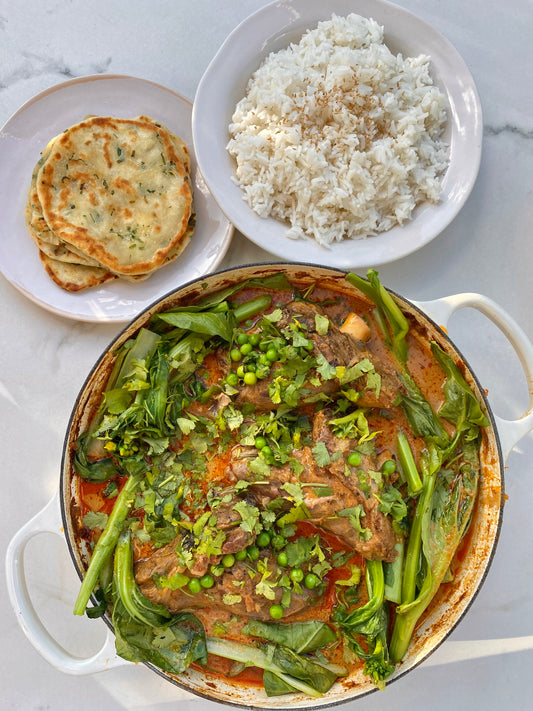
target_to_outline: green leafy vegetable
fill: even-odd
[[[89,565],[84,577],[74,608],[74,614],[83,615],[100,573],[107,560],[113,553],[126,518],[135,500],[135,496],[140,482],[140,477],[132,475],[126,481],[117,498],[104,530],[99,538],[93,551]]]
[[[273,674],[283,682],[282,688],[305,693],[313,697],[319,697],[328,691],[339,676],[346,673],[345,669],[337,667],[330,669],[319,662],[295,653],[291,650],[280,645],[267,644],[263,649],[229,640],[207,637],[207,652],[263,669]],[[274,691],[274,685],[270,684],[269,691],[276,693],[288,693],[288,691]]]
[[[116,637],[116,650],[118,655],[131,662],[151,663],[166,672],[178,674],[188,669],[192,662],[197,661],[206,664],[206,651],[204,631],[200,622],[190,612],[184,612],[175,616],[170,623],[163,627],[152,627],[130,618],[125,611],[120,601],[117,601],[114,606],[112,619]]]
[[[347,274],[346,279],[376,304],[380,320],[383,326],[385,340],[402,364],[407,360],[408,350],[406,338],[409,328],[409,322],[392,296],[379,281],[378,274],[375,270],[370,269],[367,273],[368,281],[353,273]]]
[[[116,636],[116,649],[118,654],[129,661],[140,662],[150,662],[167,672],[179,673],[188,668],[193,661],[198,660],[206,664],[205,634],[201,623],[190,612],[184,612],[174,616],[163,606],[152,602],[142,594],[134,579],[133,570],[133,559],[129,531],[125,531],[120,534],[115,550],[114,567],[114,605],[112,618]]]
[[[454,361],[433,341],[430,347],[434,356],[441,365],[447,376],[444,388],[446,398],[438,414],[454,424],[459,431],[472,426],[487,426],[489,422],[473,392],[466,382]],[[473,431],[475,437],[478,431]]]
[[[336,640],[336,635],[329,625],[317,620],[289,623],[267,623],[256,620],[250,619],[243,628],[244,633],[253,636],[262,638],[268,641],[280,644],[300,654],[310,652],[328,645]]]
[[[447,378],[444,388],[446,399],[440,411],[457,426],[454,438],[442,437],[431,423],[437,421],[436,415],[430,413],[429,405],[424,406],[421,396],[416,397],[422,408],[429,415],[423,420],[429,425],[423,428],[428,446],[421,460],[423,475],[423,490],[417,503],[406,552],[401,599],[390,644],[391,660],[399,662],[406,653],[416,623],[432,600],[440,585],[445,579],[458,546],[468,526],[475,502],[480,472],[479,453],[479,427],[489,423],[453,361],[434,343],[433,352],[445,370]]]
[[[377,687],[384,688],[385,680],[390,677],[394,670],[394,666],[390,663],[387,642],[388,614],[384,604],[385,594],[385,584],[382,562],[369,560],[366,564],[366,570],[365,577],[368,595],[367,603],[348,612],[343,607],[339,607],[334,614],[334,619],[339,625],[347,640],[350,647],[355,654],[365,660],[364,671],[370,676]],[[357,636],[365,637],[369,651],[364,651]]]
[[[119,474],[115,463],[111,457],[106,457],[93,461],[89,461],[87,454],[87,444],[89,440],[89,434],[84,434],[78,440],[76,452],[74,456],[74,467],[78,475],[84,479],[91,482],[104,482],[116,477]]]
[[[398,434],[397,441],[398,455],[407,483],[409,496],[414,497],[418,496],[422,490],[423,486],[422,481],[418,472],[412,451],[405,433],[401,430]]]
[[[163,321],[181,329],[209,336],[219,336],[229,343],[231,341],[233,332],[236,322],[233,312],[224,313],[208,312],[164,312],[157,315]]]

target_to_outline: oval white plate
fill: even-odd
[[[414,252],[438,235],[459,212],[474,185],[480,165],[482,137],[482,113],[476,88],[468,68],[453,46],[431,26],[402,8],[381,0],[288,0],[269,4],[250,16],[229,35],[208,67],[198,87],[193,107],[193,139],[199,167],[212,194],[235,227],[257,245],[286,260],[299,260],[346,269],[364,268],[390,262]],[[405,57],[426,54],[431,58],[430,70],[435,84],[444,92],[447,103],[448,119],[444,140],[450,147],[450,163],[443,180],[442,198],[438,205],[419,205],[410,222],[373,237],[361,240],[346,240],[325,249],[312,239],[294,240],[286,237],[287,225],[271,218],[261,218],[244,202],[242,190],[232,181],[235,166],[225,148],[229,140],[228,126],[236,104],[244,95],[249,78],[267,55],[298,41],[304,32],[335,14],[345,16],[351,12],[374,19],[385,28],[385,42],[393,53],[402,53]]]
[[[48,89],[30,100],[9,119],[0,134],[0,270],[13,285],[34,302],[54,313],[82,321],[128,321],[158,298],[181,284],[214,270],[224,257],[234,230],[210,194],[198,170],[192,144],[191,116],[192,103],[164,86],[138,78],[116,75],[94,75],[71,80]],[[38,256],[38,251],[24,224],[24,208],[32,172],[42,150],[51,138],[89,114],[128,118],[144,114],[161,122],[185,141],[191,153],[193,186],[197,224],[193,237],[181,256],[144,281],[134,284],[117,280],[73,294],[62,290],[47,276]]]

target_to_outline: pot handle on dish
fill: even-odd
[[[533,428],[533,345],[523,330],[511,316],[499,305],[487,297],[476,293],[463,293],[425,302],[412,302],[444,329],[446,329],[450,317],[461,308],[470,307],[475,308],[489,318],[507,338],[514,349],[520,361],[525,374],[528,386],[529,400],[526,412],[519,418],[515,420],[506,420],[494,414],[494,418],[505,461],[519,440]]]
[[[11,540],[6,553],[6,575],[8,592],[17,620],[31,643],[46,661],[62,672],[77,675],[94,673],[130,663],[115,654],[114,634],[108,629],[105,641],[101,649],[91,657],[81,658],[71,655],[52,637],[39,618],[31,601],[26,582],[24,567],[24,553],[26,545],[35,536],[42,533],[54,533],[64,539],[63,527],[60,510],[59,495],[57,492],[47,505],[18,531]]]

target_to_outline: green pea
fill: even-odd
[[[231,386],[236,386],[238,383],[238,374],[233,372],[228,374],[226,378],[226,382]]]
[[[270,362],[274,362],[278,360],[279,356],[278,351],[274,348],[269,348],[266,353],[266,357]]]
[[[267,458],[272,456],[272,449],[267,445],[263,447],[262,446],[261,453]]]
[[[313,573],[309,573],[305,576],[304,580],[304,584],[306,588],[310,589],[314,589],[317,585],[319,581],[318,577],[314,574]]]
[[[252,545],[247,548],[247,553],[248,557],[252,560],[257,560],[259,557],[259,550],[257,546],[253,545]]]
[[[243,365],[239,365],[236,370],[236,372],[237,376],[241,378],[244,376],[245,372],[244,366]]]
[[[266,441],[265,437],[261,436],[257,436],[255,439],[254,443],[256,448],[260,450],[264,447],[266,446]]]
[[[188,588],[191,593],[195,594],[200,592],[201,590],[201,585],[200,581],[196,578],[191,578],[188,584]]]
[[[394,460],[386,460],[381,467],[383,474],[388,475],[389,475],[393,474],[396,470],[396,464]]]
[[[254,333],[249,335],[249,341],[254,347],[259,345],[261,338],[260,340],[260,336],[258,333]]]
[[[270,616],[274,619],[280,619],[282,618],[284,613],[283,608],[280,604],[275,604],[270,607],[269,612]]]
[[[264,352],[266,352],[269,348],[269,342],[265,340],[261,340],[259,344],[259,349]]]
[[[239,361],[242,357],[242,355],[241,351],[237,348],[230,350],[230,356],[231,360],[235,361]]]
[[[214,577],[210,574],[206,574],[200,578],[200,586],[207,589],[213,587],[214,583]]]
[[[235,556],[232,554],[227,554],[225,555],[224,555],[221,562],[224,567],[228,568],[233,566],[235,562]]]
[[[251,343],[247,342],[243,344],[242,344],[239,349],[242,355],[247,355],[252,352],[253,347]]]
[[[264,548],[269,545],[271,538],[270,534],[268,532],[264,531],[258,535],[256,541],[257,544],[260,548]]]
[[[282,566],[286,566],[288,563],[288,557],[286,552],[285,551],[281,551],[278,555],[277,557],[277,561],[278,565]]]
[[[267,357],[265,353],[261,353],[257,359],[258,364],[262,366],[266,366],[270,367],[271,363],[271,362]]]
[[[237,561],[241,561],[245,560],[247,556],[247,552],[246,549],[242,549],[244,550],[237,551],[235,554],[235,558]]]
[[[294,582],[298,583],[300,582],[304,579],[304,575],[303,571],[299,568],[293,568],[290,573],[290,579]]]
[[[347,459],[348,464],[355,467],[360,465],[362,460],[362,459],[361,455],[357,452],[351,452]]]
[[[252,385],[256,384],[257,380],[257,376],[255,372],[246,372],[243,377],[243,380],[246,385]]]
[[[248,335],[244,332],[240,332],[237,337],[237,342],[240,346],[241,345],[248,343],[249,339]]]

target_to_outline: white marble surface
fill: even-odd
[[[470,290],[491,297],[507,310],[533,340],[531,270],[533,262],[533,84],[529,75],[533,61],[533,6],[530,0],[510,0],[504,4],[474,0],[401,0],[400,4],[420,15],[444,34],[460,51],[476,80],[484,112],[483,155],[479,177],[470,198],[458,217],[437,239],[414,255],[379,269],[383,282],[411,299],[426,300]],[[126,73],[159,82],[192,99],[204,69],[227,34],[243,18],[265,3],[261,0],[151,0],[90,0],[17,0],[0,0],[0,126],[31,96],[68,78],[95,73]],[[499,546],[487,579],[465,619],[425,665],[380,693],[351,704],[350,708],[394,710],[411,708],[496,710],[533,708],[533,594],[531,463],[533,459],[533,436],[527,435],[508,458],[506,474],[507,501]],[[16,531],[47,503],[57,487],[63,437],[75,396],[92,364],[118,330],[118,326],[74,322],[41,310],[0,277],[0,427],[3,444],[1,554]],[[187,696],[143,667],[124,667],[97,675],[76,677],[62,674],[44,661],[28,642],[13,616],[1,575],[0,707],[20,711],[47,709],[163,711],[172,708],[208,710],[216,705]],[[81,655],[97,649],[104,636],[103,626],[70,615],[78,583],[62,540],[46,534],[28,544],[26,559],[28,584],[37,609],[52,632],[70,650]],[[477,313],[466,309],[452,319],[450,333],[478,373],[496,413],[517,419],[528,405],[527,386],[516,356],[496,328]],[[237,234],[222,266],[269,258]]]

